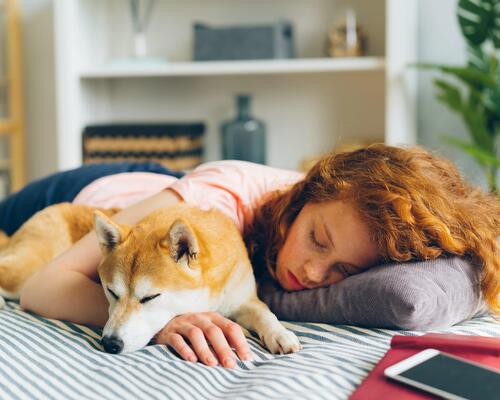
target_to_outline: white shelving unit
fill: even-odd
[[[207,124],[205,160],[220,158],[219,125],[234,114],[233,98],[236,93],[245,92],[253,95],[253,114],[267,123],[268,161],[271,166],[296,169],[302,158],[328,151],[339,141],[366,139],[398,144],[415,143],[415,72],[407,68],[407,64],[416,60],[416,0],[257,0],[250,2],[242,0],[159,0],[148,33],[148,46],[152,57],[165,57],[169,62],[159,63],[122,62],[129,56],[132,39],[128,0],[66,0],[55,2],[55,44],[56,60],[58,168],[63,169],[78,166],[81,162],[81,132],[86,124],[113,122],[203,121]],[[297,55],[297,59],[285,60],[206,62],[191,62],[192,37],[191,32],[193,22],[200,21],[216,25],[271,22],[284,17],[293,22]],[[323,51],[329,26],[348,7],[354,8],[360,24],[368,36],[368,53],[365,57],[340,59],[324,58]]]
[[[148,77],[198,76],[235,75],[280,74],[288,74],[311,73],[343,71],[380,71],[385,69],[385,59],[380,57],[365,57],[361,58],[327,59],[324,58],[314,59],[268,60],[217,62],[179,62],[162,64],[144,65],[140,64],[134,65],[113,64],[82,71],[80,75],[81,79]]]

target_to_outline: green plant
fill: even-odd
[[[438,78],[433,81],[438,90],[437,99],[444,103],[453,111],[460,115],[468,129],[470,137],[470,143],[450,136],[444,136],[447,142],[460,148],[474,158],[485,172],[490,190],[498,195],[497,177],[500,166],[499,150],[500,144],[500,76],[499,56],[500,42],[500,0],[458,0],[457,15],[460,28],[467,44],[467,64],[463,66],[454,66],[435,64],[417,64],[418,67],[436,69],[443,73],[455,78],[463,84],[461,86],[443,79]]]

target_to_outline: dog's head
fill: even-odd
[[[179,314],[204,310],[210,301],[210,291],[206,281],[210,278],[207,269],[215,261],[205,241],[214,240],[200,235],[182,215],[176,214],[154,213],[133,227],[117,224],[96,210],[95,221],[95,228],[103,256],[98,271],[105,294],[109,302],[109,318],[104,328],[102,343],[106,352],[115,353],[134,351],[146,345],[152,338],[170,319]]]

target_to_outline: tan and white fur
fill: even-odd
[[[272,353],[286,353],[298,351],[301,346],[296,336],[284,328],[265,304],[258,299],[253,271],[240,232],[229,218],[217,210],[204,211],[184,204],[180,204],[155,211],[133,226],[120,225],[110,219],[113,210],[95,211],[95,229],[103,255],[97,271],[109,304],[109,318],[104,328],[102,343],[105,350],[111,353],[129,352],[142,348],[176,315],[192,312],[215,311],[234,320],[242,326],[256,333]],[[18,293],[23,281],[39,267],[83,236],[86,227],[88,232],[92,227],[88,217],[93,217],[94,210],[88,207],[64,204],[50,207],[31,218],[10,240],[0,252],[0,285],[10,297]],[[38,251],[36,246],[44,249],[42,261],[28,255]],[[58,245],[51,242],[53,230],[57,232]]]

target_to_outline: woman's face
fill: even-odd
[[[277,257],[276,277],[283,288],[292,291],[329,286],[342,280],[351,275],[362,272],[381,260],[375,244],[371,239],[368,228],[354,207],[349,202],[335,201],[319,203],[309,203],[304,206],[289,229],[285,242]]]

